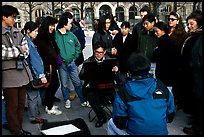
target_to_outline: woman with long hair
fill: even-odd
[[[57,72],[58,66],[57,61],[58,63],[58,57],[60,52],[55,41],[55,25],[56,25],[58,21],[54,18],[50,16],[47,16],[43,21],[40,26],[39,29],[38,34],[34,41],[37,46],[38,51],[42,59],[43,60],[45,73],[50,73],[51,81],[47,80],[50,82],[49,87],[45,88],[45,99],[42,104],[46,106],[45,109],[48,114],[53,114],[58,115],[63,113],[57,109],[58,107],[53,105],[54,101],[54,97],[60,85],[59,82],[59,80]]]

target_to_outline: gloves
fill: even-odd
[[[57,57],[57,63],[58,65],[62,65],[62,58],[59,54]]]

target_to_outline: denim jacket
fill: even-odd
[[[26,40],[28,41],[29,53],[30,53],[28,58],[26,59],[30,67],[33,77],[37,79],[39,78],[39,79],[43,77],[45,77],[44,72],[44,65],[42,59],[37,50],[37,48],[32,41],[32,38],[30,38],[27,36],[25,36]]]

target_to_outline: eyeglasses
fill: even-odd
[[[172,21],[177,20],[179,19],[172,18],[168,18],[168,21]]]
[[[95,51],[96,54],[104,54],[104,51]]]

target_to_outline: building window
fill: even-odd
[[[73,14],[74,14],[75,21],[80,21],[80,17],[79,10],[75,8],[71,9],[73,10]]]
[[[130,7],[129,12],[129,19],[135,19],[135,16],[137,16],[137,11],[136,7],[132,7],[134,6]]]
[[[124,9],[121,7],[117,7],[116,10],[116,15],[118,18],[118,20],[119,22],[123,22],[124,20]]]
[[[104,5],[100,7],[99,11],[99,15],[102,16],[103,15],[112,13],[112,12],[111,8],[107,5]]]
[[[87,8],[85,11],[85,17],[84,21],[89,24],[90,23],[92,23],[93,17],[93,9],[91,8]]]
[[[20,16],[18,15],[16,19],[15,27],[19,29],[22,29],[21,24]]]
[[[44,16],[45,14],[43,10],[41,9],[37,9],[35,12],[35,18]]]

